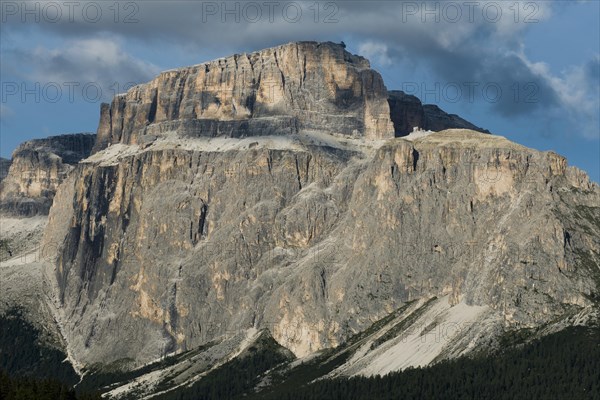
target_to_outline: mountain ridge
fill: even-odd
[[[306,42],[256,52],[253,75],[275,77],[278,104],[233,109],[265,88],[231,77],[245,57],[231,57],[163,74],[102,106],[96,142],[90,155],[73,165],[56,190],[40,246],[43,256],[32,253],[0,263],[0,272],[15,297],[3,297],[2,307],[23,301],[29,289],[21,283],[24,272],[40,278],[30,308],[42,305],[47,311],[39,320],[53,326],[78,373],[105,366],[129,372],[171,355],[192,354],[195,367],[167,366],[177,386],[201,379],[207,368],[234,359],[264,331],[301,361],[345,346],[349,339],[365,333],[356,351],[331,376],[369,375],[433,363],[487,349],[486,344],[521,329],[559,329],[576,321],[596,321],[600,292],[600,187],[557,153],[532,150],[499,136],[470,129],[446,129],[434,132],[432,123],[455,124],[481,130],[467,121],[433,110],[428,118],[425,105],[397,93],[393,105],[381,78],[362,57],[350,55],[338,44]],[[464,330],[453,330],[446,342],[422,340],[459,324]],[[311,97],[312,90],[327,88],[318,101]],[[319,54],[333,61],[310,65]],[[128,384],[114,395],[126,395],[134,388]],[[308,59],[306,69],[288,63]],[[313,110],[339,115],[329,119]],[[426,130],[412,133],[414,125]]]

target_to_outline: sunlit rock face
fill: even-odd
[[[313,129],[323,132],[370,138],[393,138],[393,126],[390,120],[386,89],[379,73],[371,69],[367,59],[347,52],[343,46],[334,43],[296,42],[248,54],[240,54],[194,66],[164,72],[149,83],[136,86],[123,95],[115,97],[111,105],[102,105],[96,150],[102,149],[109,143],[137,143],[146,134],[175,130],[203,136],[225,136],[238,137],[271,134],[285,135],[296,133],[301,129]]]

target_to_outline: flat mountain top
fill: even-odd
[[[487,134],[467,129],[448,129],[438,132],[434,132],[414,140],[415,144],[435,146],[441,146],[462,147],[466,148],[470,147],[479,148],[497,148],[501,149],[528,150],[528,148],[517,143],[511,141],[503,136]]]

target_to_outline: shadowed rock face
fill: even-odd
[[[473,124],[454,114],[448,114],[435,105],[423,105],[420,100],[416,97],[397,90],[388,91],[388,101],[390,108],[390,115],[393,122],[396,137],[405,136],[412,132],[414,127],[418,127],[424,130],[439,131],[446,129],[468,129],[485,133],[490,133],[490,132]]]
[[[425,119],[424,130],[440,131],[446,129],[467,129],[477,131],[484,133],[490,133],[488,130],[478,127],[455,114],[448,114],[435,105],[423,105]]]
[[[71,170],[80,160],[89,156],[95,141],[95,134],[81,133],[55,136],[43,139],[36,139],[21,144],[13,153],[11,163],[6,177],[0,184],[0,211],[6,214],[18,216],[32,216],[48,213],[57,187]]]
[[[8,175],[8,171],[10,167],[11,163],[11,160],[3,158],[0,157],[0,182]]]
[[[386,89],[379,73],[371,69],[368,60],[345,51],[343,46],[333,43],[297,42],[248,54],[236,55],[190,67],[164,72],[149,83],[136,86],[123,95],[115,97],[111,105],[102,105],[96,152],[111,143],[137,143],[147,129],[189,131],[201,136],[228,136],[295,133],[300,129],[314,129],[322,132],[378,138],[393,138],[393,127],[389,117]],[[249,123],[262,124],[261,130],[248,128]]]

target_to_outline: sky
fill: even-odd
[[[398,89],[417,96],[425,103],[435,104],[497,134],[538,150],[552,150],[568,158],[569,163],[586,171],[594,181],[600,182],[600,1],[241,1],[8,1],[0,0],[0,156],[8,158],[19,143],[29,139],[64,133],[95,132],[98,124],[100,105],[135,84],[148,81],[163,70],[196,64],[237,53],[250,52],[292,41],[307,40],[344,42],[350,52],[368,57],[372,67],[380,72],[388,89]]]

